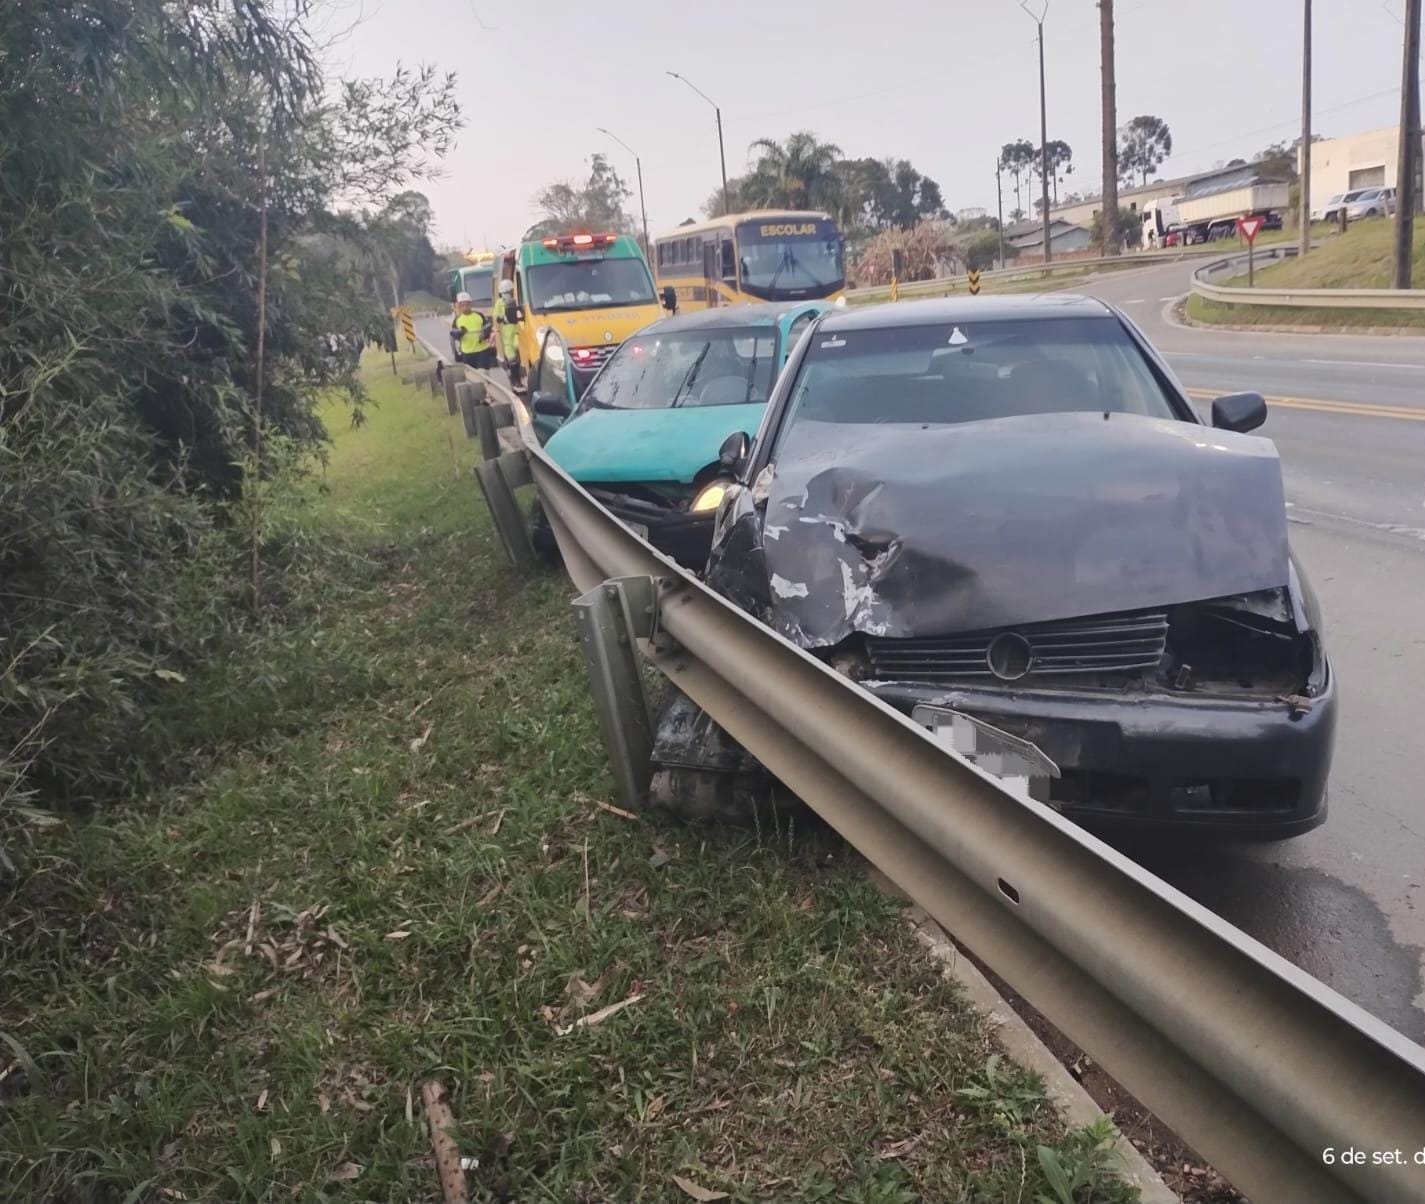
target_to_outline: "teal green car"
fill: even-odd
[[[530,398],[536,425],[563,421],[545,443],[549,456],[637,533],[684,566],[701,570],[708,556],[716,507],[721,497],[720,449],[730,434],[756,432],[777,376],[807,325],[833,306],[823,302],[781,303],[714,308],[658,320],[624,342],[589,383],[576,405],[565,374],[539,372],[531,382]],[[548,526],[536,519],[533,532],[536,546],[547,552],[553,548]]]

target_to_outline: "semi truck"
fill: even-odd
[[[1267,229],[1280,229],[1282,224],[1281,214],[1289,202],[1289,185],[1284,182],[1260,180],[1223,189],[1147,202],[1141,211],[1144,247],[1202,243],[1233,236],[1238,217],[1261,216]]]

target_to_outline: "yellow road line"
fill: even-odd
[[[1425,421],[1425,408],[1417,408],[1369,403],[1358,403],[1331,401],[1318,399],[1278,396],[1266,396],[1269,406],[1367,417],[1390,418],[1411,421]],[[1222,394],[1217,391],[1188,387],[1187,392],[1192,399],[1209,401]]]

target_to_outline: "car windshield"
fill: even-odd
[[[653,304],[654,298],[653,283],[645,263],[641,258],[575,260],[554,264],[534,265],[527,270],[528,304],[533,313],[543,313],[557,310]]]
[[[1364,195],[1367,190],[1357,190],[1346,193],[1343,199],[1348,202],[1359,200]]]
[[[776,370],[776,334],[770,327],[650,333],[627,340],[616,352],[589,387],[580,408],[648,409],[766,403]]]
[[[1107,316],[951,323],[816,333],[802,362],[783,427],[784,434],[804,422],[939,424],[960,423],[1014,416],[1083,411],[1132,413],[1160,418],[1180,418],[1166,384],[1117,318]]]

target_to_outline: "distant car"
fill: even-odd
[[[563,421],[545,445],[551,457],[639,535],[686,566],[700,571],[706,561],[720,486],[710,487],[727,469],[719,461],[721,441],[730,428],[756,427],[781,367],[805,329],[833,305],[817,301],[742,305],[700,310],[655,321],[622,344],[592,379],[572,413],[567,392],[548,392],[542,371],[529,394],[536,421]],[[538,549],[553,552],[552,534],[537,516],[532,533]]]
[[[787,365],[753,442],[729,422],[737,471],[726,480],[705,577],[709,586],[904,713],[922,705],[944,708],[1038,747],[1057,767],[1045,801],[1083,822],[1275,839],[1304,832],[1323,822],[1336,716],[1335,688],[1313,593],[1290,554],[1280,463],[1270,440],[1246,435],[1267,417],[1261,395],[1245,392],[1216,399],[1207,428],[1159,355],[1121,312],[1096,299],[1058,296],[945,299],[834,312],[815,322]],[[677,783],[748,769],[749,756],[676,693],[666,702],[655,733],[656,788],[679,794]],[[705,784],[680,795],[716,796]]]
[[[1394,211],[1395,189],[1371,188],[1362,191],[1344,202],[1348,222],[1364,218],[1390,216]]]
[[[1349,221],[1367,215],[1364,209],[1357,208],[1359,202],[1372,195],[1378,194],[1384,190],[1373,188],[1351,190],[1332,198],[1323,209],[1323,221],[1338,222],[1343,207]],[[1383,203],[1377,200],[1374,204],[1378,210]],[[1366,207],[1370,207],[1369,201]]]
[[[1338,193],[1333,195],[1324,202],[1314,207],[1311,213],[1311,220],[1316,221],[1335,220],[1335,215],[1340,204],[1344,199],[1346,194]]]

